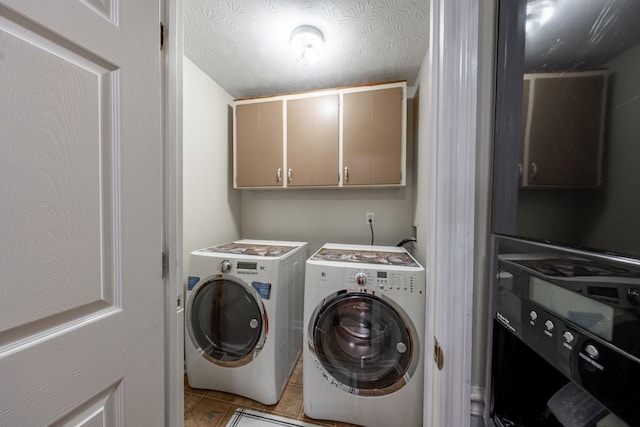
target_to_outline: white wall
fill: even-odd
[[[429,154],[429,134],[428,127],[431,103],[428,83],[430,75],[429,55],[426,55],[421,66],[414,89],[415,93],[414,100],[413,124],[414,144],[413,153],[415,157],[415,180],[414,189],[415,197],[414,210],[412,219],[416,232],[417,243],[414,252],[414,256],[423,266],[427,265],[426,261],[427,257],[428,222],[430,218],[430,210],[427,204],[429,197],[429,183],[428,179],[431,160]]]
[[[411,224],[411,192],[405,188],[397,189],[355,190],[351,189],[331,190],[242,191],[242,238],[249,238],[305,241],[309,242],[309,249],[312,253],[325,243],[347,243],[368,245],[371,241],[370,227],[365,223],[365,212],[375,213],[374,228],[374,245],[394,245],[404,238],[413,235]]]
[[[231,186],[232,166],[232,107],[233,98],[192,62],[184,56],[183,97],[183,232],[184,273],[187,277],[189,270],[189,253],[193,250],[238,239],[240,235],[240,194]]]

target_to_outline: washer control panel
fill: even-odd
[[[353,288],[364,288],[376,291],[385,294],[410,294],[423,295],[425,290],[425,272],[421,269],[413,271],[408,270],[404,271],[380,269],[370,269],[348,268],[345,271],[345,281],[348,287]]]

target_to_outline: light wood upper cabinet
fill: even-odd
[[[343,116],[344,128],[343,134],[344,172],[344,185],[364,185],[401,184],[402,178],[403,90],[399,87],[349,93],[344,94]]]
[[[235,129],[236,135],[236,187],[257,187],[282,186],[283,178],[283,100],[236,105]]]
[[[526,115],[523,125],[523,149],[521,185],[529,187],[584,187],[600,185],[603,139],[606,84],[607,75],[603,72],[581,72],[583,73],[533,74],[525,76],[525,82],[523,96],[523,111]]]
[[[287,100],[287,185],[291,187],[298,186],[339,186],[339,94]]]
[[[406,82],[397,82],[370,86],[331,89],[256,99],[236,100],[235,105],[234,142],[235,188],[303,188],[361,186],[405,186],[406,138]]]

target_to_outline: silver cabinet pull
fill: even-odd
[[[291,182],[292,180],[292,170],[290,167],[288,170],[288,182]]]
[[[344,169],[344,178],[345,182],[348,182],[349,178],[349,172],[348,174],[349,170],[348,167],[345,166]]]
[[[277,170],[277,182],[281,182],[282,178],[282,170],[283,169],[279,168]]]
[[[538,172],[536,163],[531,163],[530,167],[531,169],[530,177],[533,181],[534,180],[537,178],[537,174]]]
[[[523,175],[523,170],[522,165],[520,162],[518,165],[518,178],[521,179]]]

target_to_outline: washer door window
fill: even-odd
[[[206,281],[195,289],[189,305],[188,324],[189,332],[194,344],[202,349],[206,358],[217,364],[227,366],[240,366],[248,363],[255,358],[264,345],[267,324],[263,304],[255,289],[241,282],[228,278],[214,278]]]
[[[374,294],[342,292],[330,298],[327,302],[316,310],[309,333],[312,348],[326,372],[338,382],[338,386],[353,394],[368,395],[384,395],[395,391],[404,386],[415,370],[418,357],[418,349],[414,343],[415,329],[402,310],[392,302]]]

